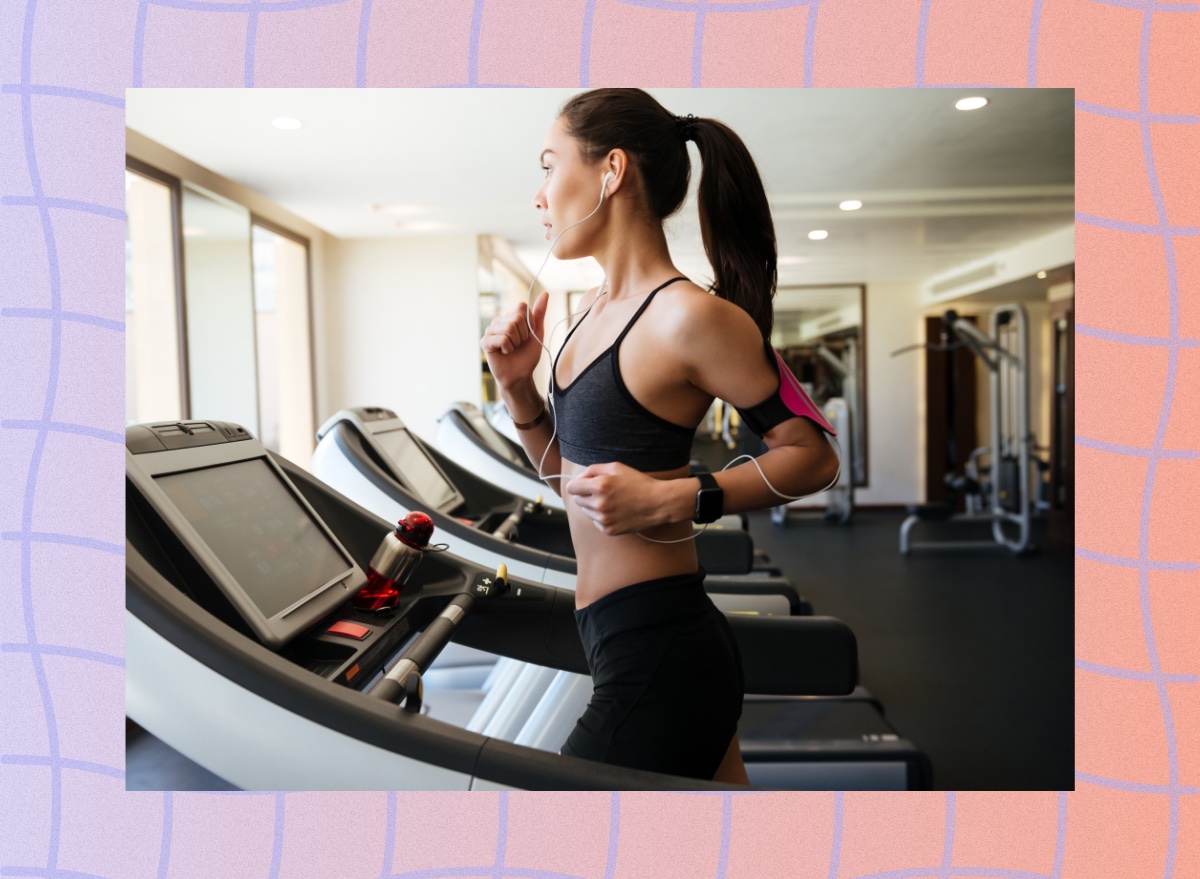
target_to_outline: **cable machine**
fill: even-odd
[[[907,555],[913,550],[932,549],[982,550],[1003,547],[1017,554],[1033,550],[1030,538],[1031,520],[1038,505],[1031,479],[1035,438],[1029,430],[1030,412],[1028,371],[1029,355],[1028,320],[1024,306],[1015,304],[998,307],[990,313],[988,335],[950,310],[942,317],[946,328],[946,345],[915,344],[892,353],[894,357],[918,348],[949,352],[965,346],[990,372],[991,444],[974,450],[967,465],[965,477],[947,473],[947,485],[966,494],[967,513],[955,513],[951,504],[912,505],[900,531],[900,552]],[[946,540],[910,542],[910,532],[920,522],[991,523],[993,540]]]

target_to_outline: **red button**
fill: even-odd
[[[340,635],[360,640],[365,639],[370,633],[370,628],[362,625],[356,624],[346,621],[338,621],[327,629],[327,633],[335,635]]]

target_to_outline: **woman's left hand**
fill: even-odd
[[[609,536],[634,532],[665,523],[662,495],[667,483],[649,476],[624,464],[613,463],[590,465],[567,484],[566,491],[600,531]]]

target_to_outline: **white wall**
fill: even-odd
[[[920,287],[914,284],[869,284],[866,288],[866,377],[869,487],[855,490],[855,504],[906,504],[923,500],[924,486],[924,436],[923,351],[915,351],[893,358],[890,352],[922,341],[922,322],[919,305]]]
[[[328,396],[317,416],[320,422],[341,408],[356,406],[383,406],[393,409],[420,437],[432,441],[436,435],[437,420],[455,400],[479,401],[481,390],[477,277],[478,251],[475,235],[389,239],[336,239],[327,250],[325,269],[326,296],[316,322],[317,349],[323,349],[319,382],[328,385]]]

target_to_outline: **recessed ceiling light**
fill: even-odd
[[[301,120],[291,117],[278,117],[272,120],[273,126],[281,130],[296,130],[302,127]]]
[[[1039,271],[1037,274],[1037,278],[1041,279],[1045,279],[1047,277],[1047,273],[1044,271]]]
[[[973,110],[981,108],[988,104],[988,99],[981,97],[969,97],[958,100],[955,105],[956,109],[963,110]]]
[[[376,212],[391,216],[402,217],[409,217],[427,213],[429,209],[423,206],[407,204],[395,204],[385,205],[375,204],[370,206]]]
[[[201,237],[205,236],[209,233],[205,228],[194,226],[184,226],[184,237]]]
[[[825,230],[813,230],[808,233],[808,237],[812,240],[822,240],[828,237],[828,232]]]
[[[839,207],[843,210],[847,211],[860,209],[862,206],[862,202],[858,200],[847,200],[840,203]]]
[[[396,222],[396,227],[402,231],[409,232],[426,232],[441,231],[447,229],[449,224],[438,221],[426,221],[404,222]]]

